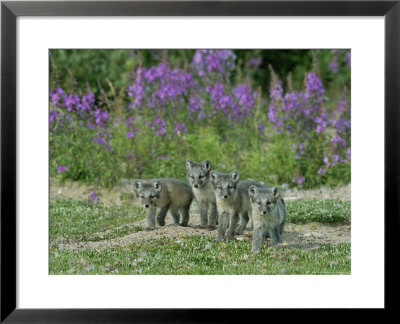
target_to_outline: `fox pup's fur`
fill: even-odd
[[[200,163],[194,162],[188,160],[186,163],[187,174],[187,178],[189,182],[192,186],[193,193],[195,198],[198,203],[200,210],[200,225],[203,229],[208,226],[211,230],[212,229],[216,228],[217,218],[218,218],[215,194],[212,185],[210,181],[210,174],[212,166],[210,161],[207,160]],[[210,213],[209,218],[207,217],[209,206],[210,208]]]
[[[241,219],[241,223],[237,231],[240,235],[245,228],[249,220],[250,203],[248,193],[248,188],[252,185],[259,185],[256,181],[248,180],[239,182],[239,175],[238,171],[234,171],[228,174],[215,171],[211,171],[210,175],[216,198],[216,201],[219,218],[218,223],[218,231],[217,240],[221,241],[225,239],[225,233],[229,221],[229,228],[226,236],[228,241],[233,240],[240,215]]]
[[[163,179],[143,180],[135,180],[133,186],[137,199],[147,210],[147,229],[150,230],[155,229],[156,217],[156,208],[159,207],[160,211],[157,217],[157,223],[160,227],[165,225],[165,218],[169,210],[171,214],[174,225],[188,226],[189,218],[189,209],[193,198],[193,194],[190,186],[186,183],[177,179]],[[179,224],[180,214],[182,218]]]
[[[252,206],[252,217],[254,225],[253,233],[252,250],[253,254],[259,252],[266,236],[270,236],[272,245],[277,245],[278,243],[282,243],[282,236],[286,215],[286,210],[285,203],[279,192],[278,188],[265,186],[261,187],[254,186],[250,186],[248,190],[249,195]]]

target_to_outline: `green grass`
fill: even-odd
[[[154,240],[141,244],[132,245],[126,248],[105,249],[100,251],[96,250],[88,250],[70,251],[51,249],[50,254],[50,274],[160,274],[171,275],[212,274],[216,275],[255,274],[350,274],[351,265],[350,256],[350,244],[341,244],[336,246],[324,245],[312,250],[291,249],[283,247],[279,248],[273,248],[265,245],[259,254],[250,254],[250,242],[239,242],[223,243],[215,242],[213,238],[202,236],[192,236],[177,240],[167,239]]]
[[[329,199],[325,200],[300,200],[292,201],[287,203],[287,221],[293,223],[299,224],[311,222],[316,222],[334,224],[343,223],[347,224],[350,223],[351,211],[351,202],[349,201],[344,202],[336,199]]]
[[[164,238],[131,245],[127,247],[109,248],[98,250],[65,250],[54,245],[50,250],[50,274],[189,274],[350,274],[351,265],[350,256],[351,249],[348,243],[336,245],[321,245],[312,249],[302,249],[286,247],[274,248],[267,244],[263,246],[261,252],[255,255],[251,254],[251,243],[246,241],[222,242],[215,242],[213,238],[206,236],[189,236],[176,240]],[[50,203],[50,242],[96,241],[124,236],[144,229],[133,223],[146,217],[143,208],[127,205],[120,207],[107,207],[83,201],[57,200]],[[350,202],[342,202],[338,200],[304,201],[287,202],[287,222],[296,223],[318,222],[334,224],[348,224],[350,220]]]
[[[133,224],[133,223],[145,217],[145,213],[143,209],[136,206],[104,207],[98,204],[90,203],[85,201],[57,200],[50,203],[50,240],[54,240],[58,237],[73,241],[95,241],[114,238],[142,230],[143,229]]]

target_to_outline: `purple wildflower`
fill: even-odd
[[[329,65],[329,67],[332,73],[336,74],[337,72],[338,74],[339,68],[339,64],[337,60],[337,57],[334,57],[334,58]]]
[[[92,191],[90,195],[89,201],[92,202],[97,203],[99,198],[95,191]]]
[[[346,66],[349,67],[351,66],[351,51],[348,51],[346,54]]]
[[[167,134],[166,126],[166,122],[165,121],[161,119],[157,116],[154,123],[153,122],[152,127],[151,125],[152,130],[156,130],[156,132],[155,134],[157,137],[162,135]]]
[[[175,128],[175,134],[180,135],[182,133],[186,133],[188,132],[184,122],[180,122],[182,123],[178,123]]]
[[[307,92],[311,94],[313,94],[317,97],[322,97],[322,96],[324,93],[324,87],[323,87],[321,79],[315,74],[311,72],[307,74],[306,83]]]
[[[251,69],[252,68],[257,68],[261,65],[262,59],[261,57],[254,57],[250,58],[246,63],[246,66]]]
[[[205,77],[209,75],[223,76],[229,76],[231,70],[235,67],[234,62],[236,58],[235,54],[230,50],[197,50],[194,55],[192,64],[195,69],[200,77]]]
[[[52,124],[56,121],[58,115],[58,111],[56,110],[50,110],[49,117],[49,123]]]
[[[62,173],[68,170],[66,166],[58,166],[57,171],[58,174]]]

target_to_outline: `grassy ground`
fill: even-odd
[[[278,248],[265,244],[259,254],[254,255],[250,253],[251,243],[247,241],[239,241],[219,243],[214,241],[214,238],[206,235],[183,235],[178,238],[170,238],[150,239],[144,242],[132,244],[124,247],[114,247],[99,249],[85,249],[67,250],[62,248],[62,242],[106,241],[144,230],[137,222],[145,217],[144,211],[136,206],[113,207],[105,207],[83,201],[57,200],[50,203],[50,274],[218,274],[350,274],[351,264],[351,243],[331,244],[323,244],[311,249],[292,248],[284,245]],[[350,224],[350,203],[337,200],[288,201],[288,222],[294,224],[298,223],[319,222],[334,224]]]

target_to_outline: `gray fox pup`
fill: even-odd
[[[250,186],[248,190],[249,195],[252,206],[252,217],[254,225],[252,247],[252,253],[256,253],[260,251],[261,247],[267,235],[271,238],[272,245],[277,245],[278,243],[282,243],[282,236],[286,215],[286,210],[285,203],[279,192],[278,188],[266,186],[261,187],[254,186]]]
[[[135,180],[133,186],[134,192],[138,200],[147,210],[147,229],[150,230],[155,229],[156,213],[156,207],[160,208],[159,214],[157,216],[157,223],[160,227],[165,225],[165,218],[169,210],[171,214],[174,225],[188,226],[189,218],[189,209],[193,198],[193,194],[190,186],[186,183],[177,179],[164,179],[140,180]],[[179,224],[180,214],[182,218]]]
[[[219,218],[218,223],[218,230],[217,241],[223,241],[225,238],[225,233],[229,221],[229,228],[226,236],[228,241],[233,241],[240,215],[241,219],[241,223],[237,231],[240,235],[249,221],[249,217],[248,213],[251,207],[248,194],[249,187],[253,185],[259,185],[256,181],[248,180],[239,182],[239,175],[238,171],[234,171],[229,174],[215,171],[211,171],[210,176],[216,198],[216,201]]]
[[[217,210],[215,194],[212,185],[210,181],[210,174],[212,166],[210,161],[206,160],[200,163],[194,162],[188,160],[186,163],[187,174],[187,178],[189,182],[192,186],[193,194],[198,203],[200,210],[200,227],[204,228],[208,226],[211,229],[215,229],[218,217]],[[210,208],[210,213],[209,218],[207,217],[209,206]]]

